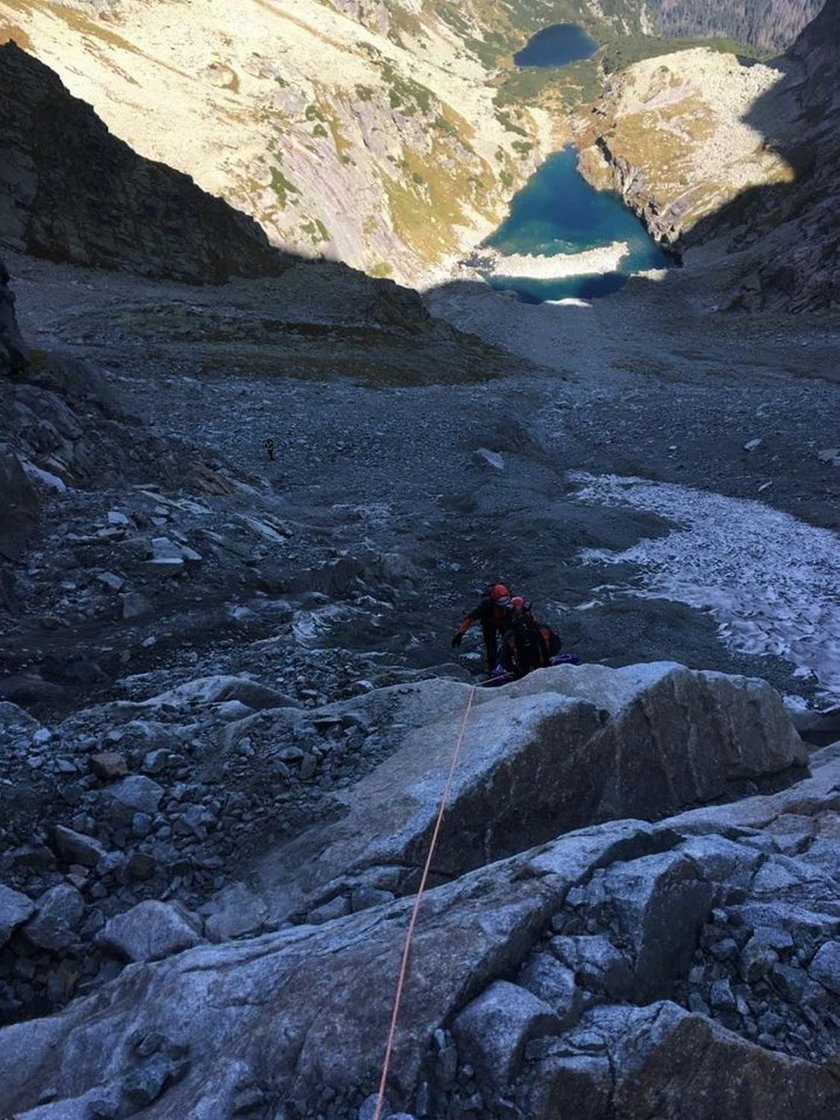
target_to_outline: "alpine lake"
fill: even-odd
[[[492,273],[484,278],[495,289],[513,292],[523,301],[533,303],[574,298],[587,300],[612,294],[624,285],[631,274],[644,270],[668,268],[674,263],[649,236],[640,221],[624,205],[617,194],[593,189],[578,172],[575,149],[570,145],[549,157],[513,199],[507,219],[481,246],[501,255]],[[628,250],[616,267],[608,271],[582,271],[549,279],[504,275],[504,257],[513,255],[551,258],[607,248],[616,242],[623,242]],[[598,44],[577,25],[563,24],[541,30],[513,59],[520,66],[560,67],[593,55]],[[570,272],[566,262],[558,262],[558,272]]]

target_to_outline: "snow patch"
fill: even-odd
[[[579,500],[611,506],[626,506],[654,513],[681,526],[665,537],[643,540],[621,553],[598,548],[581,550],[584,562],[633,563],[642,570],[642,586],[620,589],[639,598],[665,598],[710,611],[718,622],[718,636],[732,648],[747,654],[780,656],[796,665],[795,677],[814,676],[820,699],[835,704],[840,697],[840,549],[837,535],[829,530],[812,527],[758,501],[735,499],[674,484],[658,483],[639,478],[571,472],[570,479],[581,484]]]

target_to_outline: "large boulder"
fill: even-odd
[[[560,1028],[560,1020],[551,1007],[524,988],[503,980],[496,980],[454,1019],[453,1030],[461,1055],[477,1067],[483,1079],[489,1083],[504,1086],[510,1082],[512,1074],[520,1063],[527,1043],[534,1038],[557,1034]]]
[[[455,682],[437,682],[425,692],[428,705],[425,724],[407,735],[400,749],[340,797],[347,807],[345,818],[307,833],[265,860],[260,872],[274,919],[309,913],[339,895],[349,895],[363,886],[403,893],[414,888],[436,818],[439,801],[470,689]],[[558,834],[576,796],[570,785],[560,751],[591,740],[601,725],[595,706],[566,696],[543,695],[515,700],[504,697],[477,703],[466,725],[460,762],[452,778],[447,812],[438,836],[434,869],[437,881],[450,878]],[[434,699],[445,699],[452,705],[449,712],[435,721]]]
[[[830,1120],[840,1107],[840,1084],[829,1070],[766,1051],[691,1013],[666,1001],[643,1008],[609,1007],[590,1012],[565,1044],[530,1066],[519,1088],[516,1101],[530,1120],[552,1120],[568,1114],[578,1120],[640,1120],[652,1116],[680,1120]]]
[[[99,936],[99,943],[129,961],[150,961],[169,956],[197,945],[200,939],[195,930],[173,906],[156,900],[146,900],[136,905],[129,910],[110,919]]]
[[[476,692],[438,841],[434,870],[440,878],[451,877],[587,824],[628,817],[655,819],[679,808],[733,795],[747,782],[804,764],[807,754],[778,696],[765,682],[689,670],[672,662],[613,669],[597,665],[544,669],[503,690]],[[276,920],[306,914],[363,886],[400,892],[414,889],[471,688],[449,680],[419,684],[400,698],[394,719],[411,729],[392,756],[341,796],[348,809],[343,819],[305,835],[266,858],[260,871]]]
[[[613,669],[597,665],[577,667],[565,666],[532,674],[510,689],[513,696],[547,690],[583,697],[611,715],[598,741],[597,756],[605,762],[598,807],[601,818],[635,814],[646,816],[736,793],[744,780],[760,779],[808,762],[806,750],[778,694],[763,680],[688,669],[668,661]]]
[[[38,1120],[79,1115],[68,1102],[109,1084],[119,1086],[135,1067],[134,1042],[154,1032],[189,1050],[192,1065],[184,1078],[165,1092],[149,1115],[159,1118],[228,1116],[235,1089],[244,1079],[271,1081],[284,1100],[308,1116],[326,1087],[336,1093],[335,1111],[361,1087],[363,1099],[374,1087],[388,1025],[410,902],[403,900],[319,926],[295,927],[248,940],[196,947],[157,963],[131,966],[106,988],[49,1019],[21,1023],[0,1031],[0,1068],[17,1070],[15,1080],[0,1079],[0,1114],[27,1114],[48,1084],[58,1093],[57,1103],[34,1113]],[[405,994],[393,1061],[394,1083],[407,1096],[419,1079],[432,1033],[495,980],[511,973],[528,953],[568,888],[599,862],[607,862],[634,846],[649,852],[651,826],[614,823],[589,836],[566,838],[553,847],[553,871],[520,858],[483,869],[428,894],[414,939],[413,958],[432,968],[413,971]]]
[[[70,865],[75,864],[87,867],[94,867],[106,860],[108,854],[102,845],[93,837],[82,834],[66,826],[58,825],[53,828],[53,842],[57,853],[60,859]]]
[[[16,928],[23,924],[35,911],[35,905],[27,896],[0,883],[0,946],[5,945]]]
[[[69,883],[60,883],[45,892],[37,901],[37,914],[28,921],[23,932],[28,941],[37,947],[57,952],[67,949],[74,940],[74,932],[82,920],[85,908],[84,899],[80,892]]]
[[[667,852],[624,863],[616,864],[605,873],[603,888],[609,898],[616,926],[623,941],[632,947],[635,958],[636,998],[646,1001],[667,996],[674,978],[686,972],[693,956],[698,934],[710,909],[714,892],[712,885],[691,857],[675,852]]]
[[[705,964],[686,960],[683,944],[705,944],[681,917],[686,907],[685,882],[701,883],[709,898],[708,929],[716,929],[726,911],[745,934],[766,924],[768,905],[751,895],[764,867],[786,864],[772,839],[793,817],[840,821],[840,759],[827,759],[811,779],[779,794],[682,814],[658,823],[610,822],[578,831],[524,853],[473,871],[426,894],[416,926],[389,1081],[391,1105],[409,1112],[422,1097],[435,1118],[479,1110],[479,1116],[509,1115],[512,1101],[529,1120],[550,1120],[565,1113],[590,1120],[640,1120],[648,1116],[709,1120],[829,1120],[840,1107],[840,1086],[827,1067],[786,1052],[804,1032],[816,1037],[839,1007],[829,989],[809,978],[801,962],[823,977],[832,971],[833,932],[808,945],[825,914],[840,906],[838,881],[814,868],[800,901],[811,916],[793,927],[783,996],[764,982],[763,997],[745,987],[743,1015],[760,1014],[768,1031],[772,1024],[758,1005],[775,999],[773,1043],[748,1038],[748,1020],[723,1011],[718,1022],[675,1003]],[[154,1120],[206,1119],[233,1114],[244,1086],[270,1086],[275,1114],[315,1115],[353,1116],[378,1083],[411,901],[405,898],[323,924],[291,927],[248,940],[198,946],[161,961],[132,965],[107,987],[48,1019],[25,1022],[0,1031],[0,1068],[16,1070],[15,1079],[0,1079],[0,1113],[24,1120],[81,1120],[97,1094],[111,1101],[114,1115],[127,1114],[138,1085],[146,1086],[147,1115]],[[681,977],[672,975],[668,998],[647,1005],[643,987],[632,988],[655,939]],[[710,977],[727,976],[726,940],[716,939],[708,956]],[[556,945],[567,963],[557,970],[545,966]],[[797,990],[818,1001],[801,1008]],[[564,991],[562,1005],[551,996],[553,983]],[[689,895],[691,913],[699,914],[697,898]],[[825,1028],[828,1046],[835,1046],[833,1029]]]
[[[267,908],[263,900],[250,891],[244,883],[236,882],[227,885],[210,903],[205,905],[204,911],[207,915],[205,923],[205,933],[210,940],[217,942],[255,932],[260,929],[267,915]]]

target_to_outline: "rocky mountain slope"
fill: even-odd
[[[641,1120],[655,1105],[663,1116],[763,1120],[834,1116],[840,1093],[832,1068],[840,998],[836,848],[838,762],[836,748],[814,755],[812,775],[777,793],[672,815],[681,799],[703,800],[732,780],[767,777],[804,758],[777,697],[763,684],[659,664],[616,671],[595,667],[543,671],[502,695],[479,694],[435,875],[418,923],[384,1116],[552,1119],[562,1107],[591,1120]],[[290,726],[313,728],[321,766],[362,728],[391,740],[392,758],[343,791],[345,850],[308,865],[280,847],[272,857],[294,879],[318,880],[320,889],[288,919],[289,884],[277,895],[241,883],[223,888],[200,912],[149,898],[120,914],[106,885],[122,877],[121,899],[153,886],[130,870],[155,864],[173,830],[184,853],[216,835],[226,788],[195,804],[196,784],[172,783],[164,769],[124,776],[125,754],[94,755],[95,775],[75,807],[101,839],[59,826],[48,837],[72,883],[43,866],[41,880],[56,882],[36,898],[5,887],[2,933],[15,960],[63,959],[65,987],[80,954],[90,995],[54,1016],[0,1030],[0,1058],[16,1075],[0,1086],[0,1107],[23,1120],[96,1115],[314,1117],[354,1118],[371,1115],[410,897],[439,792],[428,757],[443,762],[470,692],[466,685],[436,680],[308,712],[248,694],[264,711],[235,719],[219,744],[229,774],[247,737],[253,766],[271,767],[283,810],[305,767],[278,748]],[[147,707],[170,720],[189,693]],[[39,731],[17,714],[20,748]],[[568,813],[584,819],[594,822],[580,831],[564,831]],[[128,822],[147,833],[123,851]],[[82,761],[86,748],[64,740],[64,752]],[[636,819],[606,822],[632,808]],[[703,737],[689,730],[700,715]],[[212,872],[212,859],[192,857]]]
[[[187,176],[137,156],[125,143],[112,136],[87,104],[71,97],[53,72],[11,42],[0,47],[0,215],[0,245],[60,260],[195,282],[220,283],[232,276],[280,273],[292,260],[271,249],[261,227],[220,200],[202,192]]]
[[[748,65],[700,50],[638,64],[615,78],[580,126],[581,170],[595,185],[617,189],[662,243],[680,251],[717,239],[717,251],[732,258],[722,262],[731,274],[716,279],[730,305],[798,309],[836,306],[838,299],[838,224],[834,175],[840,143],[837,94],[840,71],[839,4],[831,0],[784,57],[769,65]]]
[[[655,35],[694,38],[725,38],[762,49],[783,49],[791,45],[801,30],[821,9],[825,0],[643,0],[611,0],[608,4],[593,0],[486,0],[480,3],[467,1],[456,9],[442,0],[423,0],[421,10],[426,18],[435,17],[447,23],[469,48],[489,62],[496,62],[519,41],[550,25],[565,22],[583,23],[606,37]],[[397,5],[384,1],[374,11],[380,26],[387,21],[389,11],[398,28]],[[364,21],[364,7],[353,8]]]
[[[256,219],[275,245],[303,256],[325,256],[415,285],[434,281],[497,225],[513,192],[567,133],[566,119],[526,107],[527,97],[498,98],[492,84],[498,68],[534,31],[559,20],[581,21],[598,35],[654,33],[657,10],[630,0],[605,6],[590,0],[555,0],[537,5],[484,0],[463,4],[385,0],[372,4],[293,0],[270,4],[248,0],[232,27],[222,0],[151,5],[141,0],[1,0],[0,41],[11,38],[57,72],[73,94],[92,105],[111,131],[142,155],[189,174],[201,187]],[[683,30],[679,15],[663,8],[660,19]]]
[[[734,230],[727,248],[741,257],[730,290],[737,306],[760,308],[836,308],[840,302],[840,226],[836,174],[840,153],[840,96],[837,91],[840,74],[840,2],[828,0],[822,12],[803,32],[789,53],[791,69],[785,81],[779,85],[767,109],[774,115],[781,104],[785,127],[769,134],[769,143],[777,148],[794,168],[797,176],[791,189],[765,189],[738,202],[731,213],[723,212],[720,223],[697,232],[702,236],[714,236],[729,226]],[[759,104],[755,116],[762,122],[766,109]]]
[[[693,37],[700,36],[723,36],[764,49],[784,49],[790,46],[801,31],[821,10],[825,0],[650,0],[648,6],[657,28],[661,34]]]
[[[601,1120],[648,1115],[654,1082],[677,1100],[709,1101],[708,1120],[741,1120],[743,1102],[720,1088],[720,1064],[756,1091],[756,1120],[803,1100],[813,1116],[834,1107],[831,1048],[838,1012],[834,983],[836,761],[831,753],[809,761],[778,697],[766,684],[661,663],[662,655],[773,677],[783,691],[814,689],[781,660],[727,650],[709,613],[621,589],[608,561],[584,561],[584,553],[662,538],[681,579],[671,517],[579,498],[567,468],[648,475],[754,497],[771,471],[777,503],[824,521],[832,516],[831,466],[817,459],[811,441],[837,400],[829,385],[807,380],[829,339],[801,327],[736,341],[732,318],[673,315],[680,285],[662,294],[658,366],[631,289],[616,308],[535,308],[519,329],[559,365],[544,371],[431,321],[415,296],[332,264],[300,263],[275,277],[196,288],[9,255],[22,324],[33,345],[29,360],[10,315],[2,423],[40,515],[5,566],[13,580],[0,631],[0,941],[1,1060],[18,1072],[0,1088],[0,1110],[46,1120],[96,1113],[353,1119],[370,1116],[400,941],[439,790],[435,781],[466,699],[472,652],[451,663],[450,625],[488,564],[533,589],[568,643],[596,664],[556,671],[476,698],[414,957],[445,962],[431,983],[408,989],[388,1107],[435,1120],[553,1117],[561,1100]],[[770,571],[757,573],[762,619],[793,627],[798,650],[831,651],[832,606],[811,595],[813,634]],[[519,305],[487,292],[473,293],[512,346]],[[734,502],[724,537],[730,566],[733,524],[759,516],[756,502]],[[831,554],[812,554],[808,526],[797,521],[799,554],[831,573]],[[697,1048],[689,1086],[674,1052]],[[759,425],[769,452],[742,450]],[[661,819],[720,798],[733,803]]]
[[[256,218],[275,244],[305,256],[333,256],[375,274],[417,280],[430,275],[464,246],[476,242],[500,217],[512,187],[533,169],[539,149],[539,124],[523,110],[497,110],[481,63],[435,12],[396,3],[346,12],[327,4],[290,0],[274,4],[248,0],[232,25],[223,0],[149,5],[139,0],[100,5],[34,0],[4,0],[0,5],[0,32],[56,70],[73,94],[91,103],[110,129],[142,155],[190,174],[200,186]]]
[[[537,590],[566,639],[591,658],[683,651],[696,663],[733,667],[708,616],[662,601],[624,599],[604,566],[584,567],[580,550],[669,534],[664,518],[577,502],[563,477],[566,462],[605,472],[640,457],[639,469],[754,494],[769,469],[789,502],[815,501],[832,479],[807,445],[836,398],[814,381],[780,384],[777,360],[749,387],[729,339],[718,343],[738,376],[682,357],[657,387],[647,341],[635,379],[600,351],[585,368],[566,315],[564,350],[592,386],[484,357],[418,321],[415,333],[360,316],[384,285],[332,265],[298,265],[276,278],[193,289],[11,256],[20,308],[37,356],[47,339],[100,361],[143,424],[103,416],[91,391],[73,409],[74,431],[32,370],[1,387],[12,404],[13,451],[35,468],[41,532],[10,568],[16,583],[3,621],[0,720],[0,999],[10,1025],[0,1032],[0,1112],[42,1120],[98,1114],[357,1120],[370,1115],[407,911],[440,786],[436,780],[468,695],[466,665],[449,664],[448,630],[479,569],[500,563]],[[559,1101],[596,1120],[649,1116],[654,1094],[669,1120],[686,1101],[705,1120],[742,1120],[747,1083],[757,1119],[831,1116],[837,1098],[831,1063],[837,1026],[836,757],[814,756],[811,779],[799,780],[805,753],[776,694],[766,685],[667,665],[560,669],[477,699],[415,947],[386,1111],[439,1120],[555,1117]],[[757,424],[786,430],[779,466],[741,450]],[[63,491],[55,474],[71,447],[104,449],[89,485],[78,461]],[[802,688],[775,658],[740,662]],[[777,346],[812,369],[815,352],[784,336]],[[420,386],[417,351],[444,386]],[[709,361],[716,323],[697,326]],[[580,325],[602,339],[610,315]],[[678,347],[695,338],[681,314]],[[613,361],[626,364],[633,349],[620,343]],[[748,798],[682,813],[699,802]],[[722,435],[704,459],[711,427]],[[826,621],[813,647],[829,646]],[[260,443],[275,438],[275,464]],[[487,524],[505,527],[488,545]]]
[[[665,246],[676,247],[704,217],[715,214],[746,190],[769,183],[793,181],[794,172],[782,155],[765,144],[761,131],[748,120],[755,102],[768,94],[780,80],[779,71],[771,64],[744,65],[736,56],[716,53],[700,48],[640,62],[609,81],[602,96],[580,122],[575,140],[580,150],[579,167],[586,178],[601,189],[618,189],[627,204],[638,213],[656,239]]]
[[[3,480],[0,498],[0,609],[4,614],[4,632],[8,637],[15,626],[9,622],[21,605],[20,575],[25,568],[27,554],[39,532],[44,496],[65,492],[67,487],[130,483],[138,477],[161,480],[190,473],[197,465],[190,451],[171,441],[165,443],[138,429],[137,418],[130,415],[95,367],[64,354],[31,353],[23,342],[17,324],[5,266],[0,264],[0,466]]]
[[[833,320],[817,315],[708,315],[709,273],[674,270],[655,283],[640,278],[599,304],[527,307],[474,284],[452,285],[427,298],[335,263],[283,260],[279,274],[241,277],[267,250],[252,228],[162,169],[136,161],[19,49],[5,51],[21,77],[7,92],[18,123],[10,183],[20,241],[50,255],[121,266],[110,271],[6,251],[0,272],[0,1018],[0,1115],[24,1119],[371,1120],[406,927],[453,746],[469,702],[462,751],[416,931],[382,1120],[762,1120],[833,1120],[840,1106],[836,1043],[840,1026],[840,799],[837,449],[831,447],[840,373],[840,341]],[[470,633],[454,661],[451,628],[485,580],[501,574],[535,601],[584,664],[542,671],[502,690],[472,690],[481,661]],[[86,52],[141,6],[134,0],[50,5],[4,0],[17,19],[62,25],[84,13]],[[795,72],[815,107],[834,97],[832,47],[811,33]],[[219,221],[229,282],[194,286],[148,273],[216,267],[208,244]],[[74,149],[83,142],[114,175],[102,206]],[[45,155],[21,87],[63,125]],[[399,39],[392,8],[369,7],[363,16]],[[152,189],[172,200],[159,222],[141,220]],[[149,8],[151,27],[185,8],[178,2]],[[206,215],[191,240],[183,205]]]

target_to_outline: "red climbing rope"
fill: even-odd
[[[424,893],[450,790],[463,743],[466,728],[477,688],[474,684],[470,690],[466,708],[461,723],[451,762],[448,776],[444,787],[434,828],[405,938],[385,1054],[373,1120],[381,1120],[384,1097],[390,1066],[398,1018],[407,972],[412,939],[422,897]]]

